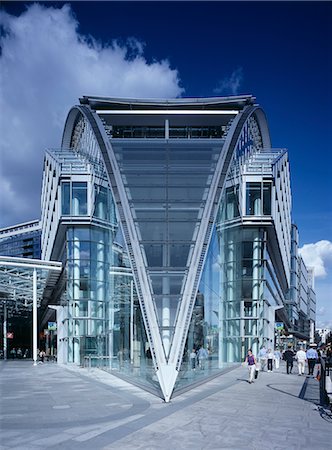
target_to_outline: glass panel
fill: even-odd
[[[136,207],[135,213],[138,220],[141,219],[145,219],[145,220],[149,219],[156,220],[162,220],[160,221],[166,220],[166,209],[157,210],[155,209],[146,209],[138,210]]]
[[[199,188],[197,187],[170,187],[168,190],[168,200],[171,201],[184,201],[184,202],[193,200],[200,201],[203,199],[203,196],[206,191],[204,186]]]
[[[70,183],[68,182],[62,182],[61,185],[62,190],[61,190],[62,210],[62,214],[65,215],[69,215],[70,213]]]
[[[103,186],[95,185],[95,193],[94,216],[104,220],[110,220],[110,216],[111,202],[109,202],[109,190]]]
[[[165,138],[165,131],[164,127],[160,126],[159,127],[153,126],[141,126],[123,125],[121,126],[113,126],[111,132],[111,137],[117,139],[122,138],[126,139],[137,138],[158,138],[160,139]]]
[[[89,241],[90,239],[90,232],[89,228],[85,227],[86,228],[80,227],[82,228],[74,227],[73,230],[72,239],[81,241],[86,240],[84,241]]]
[[[247,183],[246,186],[246,214],[249,215],[261,215],[261,183]]]
[[[163,246],[159,244],[145,244],[144,248],[148,264],[151,267],[160,267],[163,265],[162,254],[163,254],[162,250]]]
[[[164,222],[141,222],[143,221],[139,222],[139,227],[141,235],[142,240],[145,241],[166,241],[167,239],[167,230],[166,225],[168,225]]]
[[[177,210],[169,209],[167,212],[167,217],[168,215],[169,220],[175,220],[196,221],[198,217],[199,211],[198,209],[190,210],[182,209],[184,210]]]
[[[253,243],[251,242],[243,242],[242,244],[243,254],[243,258],[248,258],[252,259],[253,257]]]
[[[79,251],[79,257],[81,260],[84,259],[90,259],[90,242],[88,241],[82,241],[80,242]]]
[[[169,240],[174,241],[180,241],[178,240],[185,241],[192,240],[193,238],[193,234],[196,224],[196,222],[169,222],[169,237],[168,235]]]
[[[156,307],[160,325],[163,329],[168,331],[165,335],[167,334],[167,340],[171,338],[171,333],[168,333],[172,328],[173,323],[174,325],[175,318],[179,303],[179,296],[175,295],[163,294],[165,295],[154,295],[153,297]]]
[[[132,199],[133,200],[137,199],[142,200],[163,200],[163,202],[166,198],[166,187],[156,187],[152,188],[149,186],[145,187],[131,187],[130,190],[130,195]]]
[[[166,174],[162,174],[154,175],[149,174],[149,176],[147,179],[147,175],[138,173],[139,174],[128,174],[124,177],[124,181],[126,185],[131,186],[166,186]]]
[[[186,266],[190,248],[191,246],[187,244],[173,244],[169,246],[170,256],[170,266],[173,267],[184,267]]]
[[[82,317],[88,316],[88,301],[80,301],[79,304],[79,316]]]
[[[191,186],[202,187],[210,183],[212,177],[207,177],[206,175],[202,175],[200,171],[195,171],[197,172],[191,172],[190,174],[186,173],[182,173],[170,174],[168,176],[168,184],[171,186],[187,186],[187,187]]]
[[[158,275],[150,275],[151,280],[154,294],[158,295],[163,293],[163,288],[165,291],[165,287],[167,284],[167,290],[169,294],[175,295],[180,293],[182,285],[183,279],[183,275],[179,276],[180,275],[169,275],[164,275],[166,276]]]
[[[263,183],[263,214],[266,215],[271,215],[271,184],[269,183]]]
[[[72,214],[75,215],[86,215],[87,213],[87,183],[85,182],[73,182],[72,185]]]
[[[239,207],[238,190],[238,186],[235,188],[227,188],[226,193],[226,209],[225,220],[230,220],[234,218],[239,216]]]

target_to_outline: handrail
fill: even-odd
[[[332,373],[332,361],[326,361],[326,358],[320,356],[319,360],[321,369],[319,383],[320,381],[320,400],[322,404],[328,404],[330,401],[331,393],[327,391],[327,378],[331,377]]]

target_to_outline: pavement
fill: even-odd
[[[33,365],[31,361],[22,360],[0,361],[0,449],[40,450],[44,449],[97,450],[129,450],[186,449],[287,450],[325,450],[332,449],[332,414],[330,409],[319,405],[319,384],[314,378],[286,373],[283,362],[278,372],[260,373],[254,384],[247,384],[247,368],[239,367],[189,391],[177,396],[169,403],[165,403],[159,398],[99,369],[86,369],[49,363]]]

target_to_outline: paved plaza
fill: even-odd
[[[282,364],[279,372],[261,373],[253,385],[247,384],[247,368],[239,367],[173,399],[168,405],[160,399],[105,372],[95,369],[90,370],[47,363],[33,366],[31,360],[0,361],[0,449],[67,449],[94,450],[105,449],[143,450],[166,449],[252,449],[257,450],[280,449],[323,450],[332,449],[332,416],[330,410],[319,405],[319,386],[315,379],[294,374],[287,375]]]

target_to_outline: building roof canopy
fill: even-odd
[[[220,109],[225,110],[242,110],[245,106],[254,104],[256,98],[251,95],[245,95],[241,96],[219,97],[197,98],[185,98],[163,99],[140,99],[120,98],[85,96],[79,99],[81,104],[88,105],[93,109],[98,110],[147,110],[151,109],[158,110],[182,109],[201,110],[216,110]]]
[[[0,256],[0,311],[4,309],[4,304],[6,304],[7,311],[14,315],[20,316],[26,311],[32,309],[33,297],[33,273],[35,269],[37,273],[37,305],[39,308],[44,295],[44,291],[55,286],[60,276],[62,269],[62,262],[44,261],[34,259]]]

